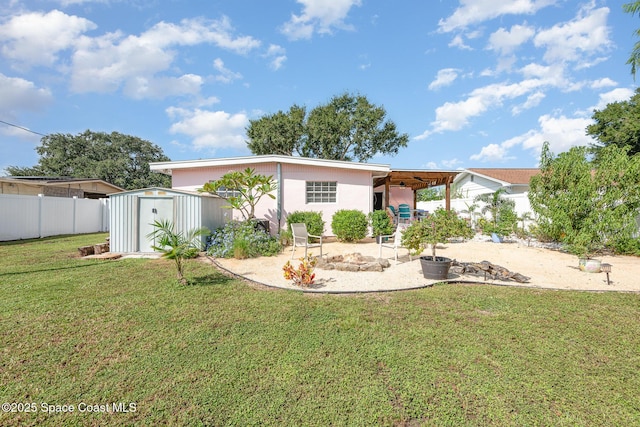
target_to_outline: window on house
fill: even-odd
[[[306,184],[306,203],[336,203],[337,182],[308,181]]]
[[[216,192],[216,194],[220,196],[227,199],[231,197],[238,197],[240,196],[240,192],[238,190],[234,189],[228,189],[225,187],[219,187]]]

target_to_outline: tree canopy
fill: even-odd
[[[587,127],[586,133],[598,140],[598,143],[593,145],[596,155],[602,147],[613,145],[622,148],[628,146],[629,148],[628,154],[633,155],[640,152],[640,88],[637,88],[635,93],[629,100],[616,102],[608,104],[603,110],[596,110],[592,117],[595,123]]]
[[[140,138],[115,132],[109,133],[86,131],[77,135],[65,134],[53,134],[43,137],[36,151],[40,156],[39,163],[33,167],[23,167],[9,166],[7,170],[9,174],[16,176],[59,176],[79,178],[92,178],[101,179],[125,189],[134,189],[155,186],[170,187],[170,177],[150,171],[149,162],[170,161],[160,147]]]
[[[588,255],[600,248],[631,238],[637,230],[636,218],[640,208],[640,155],[628,156],[627,149],[614,145],[603,147],[597,162],[590,160],[588,147],[573,147],[567,152],[554,156],[549,149],[549,144],[545,142],[541,156],[541,173],[531,178],[529,197],[532,208],[536,214],[539,227],[550,238],[563,242],[575,253]]]
[[[353,160],[365,162],[377,154],[397,154],[401,147],[407,147],[408,135],[398,133],[395,123],[386,119],[386,110],[382,107],[371,104],[365,96],[344,93],[332,98],[327,104],[316,107],[307,116],[305,108],[295,105],[286,113],[281,111],[250,122],[247,132],[249,149],[256,155],[265,154],[299,155],[307,157],[349,161]]]

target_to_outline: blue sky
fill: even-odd
[[[591,142],[584,132],[595,109],[602,109],[610,102],[629,99],[635,88],[627,61],[640,20],[623,12],[619,1],[512,0],[407,1],[363,0],[291,0],[287,1],[213,0],[207,2],[87,0],[4,0],[0,12],[0,120],[43,134],[91,131],[118,132],[137,136],[159,145],[172,160],[250,155],[245,143],[248,121],[299,104],[311,109],[344,92],[364,94],[372,103],[383,106],[400,131],[409,135],[410,144],[395,157],[377,156],[371,162],[391,164],[394,168],[456,169],[471,167],[536,167],[542,142],[549,141],[554,153]],[[41,136],[0,122],[0,170],[9,165],[30,166],[37,164]]]

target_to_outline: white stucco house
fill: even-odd
[[[267,218],[272,234],[285,227],[287,215],[295,211],[320,211],[327,226],[325,230],[327,235],[331,235],[330,224],[333,214],[340,209],[356,209],[365,213],[404,203],[416,208],[416,190],[444,184],[448,189],[459,171],[394,170],[387,164],[362,163],[277,155],[254,156],[161,162],[150,163],[151,170],[171,175],[173,190],[194,191],[200,188],[207,182],[216,180],[231,171],[240,171],[250,167],[258,174],[272,176],[277,184],[275,199],[263,197],[256,207],[256,218]],[[234,218],[239,218],[239,212],[234,212]]]

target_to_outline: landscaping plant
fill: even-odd
[[[271,194],[277,189],[277,185],[272,176],[268,176],[256,174],[254,169],[248,168],[243,171],[233,171],[224,175],[218,180],[206,183],[197,191],[218,195],[228,201],[231,208],[239,210],[246,221],[255,218],[255,208],[260,199],[265,196],[275,199],[275,195]]]
[[[325,222],[322,218],[322,212],[308,211],[294,211],[287,216],[287,230],[291,233],[291,224],[298,223],[303,223],[306,225],[308,234],[321,236],[324,234]]]
[[[418,221],[415,221],[405,229],[402,235],[402,246],[410,250],[413,255],[418,255],[422,253],[429,244],[431,246],[433,259],[436,260],[436,246],[440,243],[445,243],[450,239],[455,237],[468,238],[472,238],[474,233],[470,225],[464,219],[459,217],[455,211],[438,208],[435,212]]]
[[[310,252],[306,257],[299,258],[300,262],[298,268],[294,268],[289,260],[283,267],[284,275],[285,279],[290,280],[297,286],[304,287],[308,287],[315,283],[315,274],[313,271],[317,263],[317,259],[313,257]]]
[[[478,222],[482,229],[483,233],[489,235],[495,233],[501,236],[507,236],[515,232],[517,225],[517,215],[515,212],[515,203],[512,199],[508,199],[502,196],[507,192],[503,187],[492,193],[487,193],[476,196],[473,202],[485,204],[481,209],[481,213],[484,215],[489,212],[490,216],[490,221],[481,218]]]
[[[367,234],[368,223],[366,215],[362,212],[358,210],[348,210],[344,209],[338,211],[333,215],[331,227],[334,234],[339,241],[348,242],[354,242],[365,238]]]
[[[182,284],[188,283],[184,275],[185,260],[189,258],[193,258],[202,247],[202,241],[201,237],[210,233],[206,227],[196,228],[183,233],[175,230],[175,226],[170,220],[157,220],[152,224],[155,230],[146,236],[153,239],[158,243],[152,246],[153,249],[162,253],[162,257],[174,261],[177,271],[177,275],[178,281]]]
[[[368,215],[371,226],[372,231],[372,235],[375,237],[385,235],[391,235],[394,231],[394,226],[393,221],[386,210],[377,210],[372,212]]]
[[[276,255],[281,252],[282,248],[278,238],[271,236],[262,229],[257,226],[257,220],[249,220],[245,221],[229,221],[225,226],[214,231],[208,240],[206,250],[209,255],[222,258],[229,258],[234,257],[239,259],[250,258],[261,256],[271,256]]]

